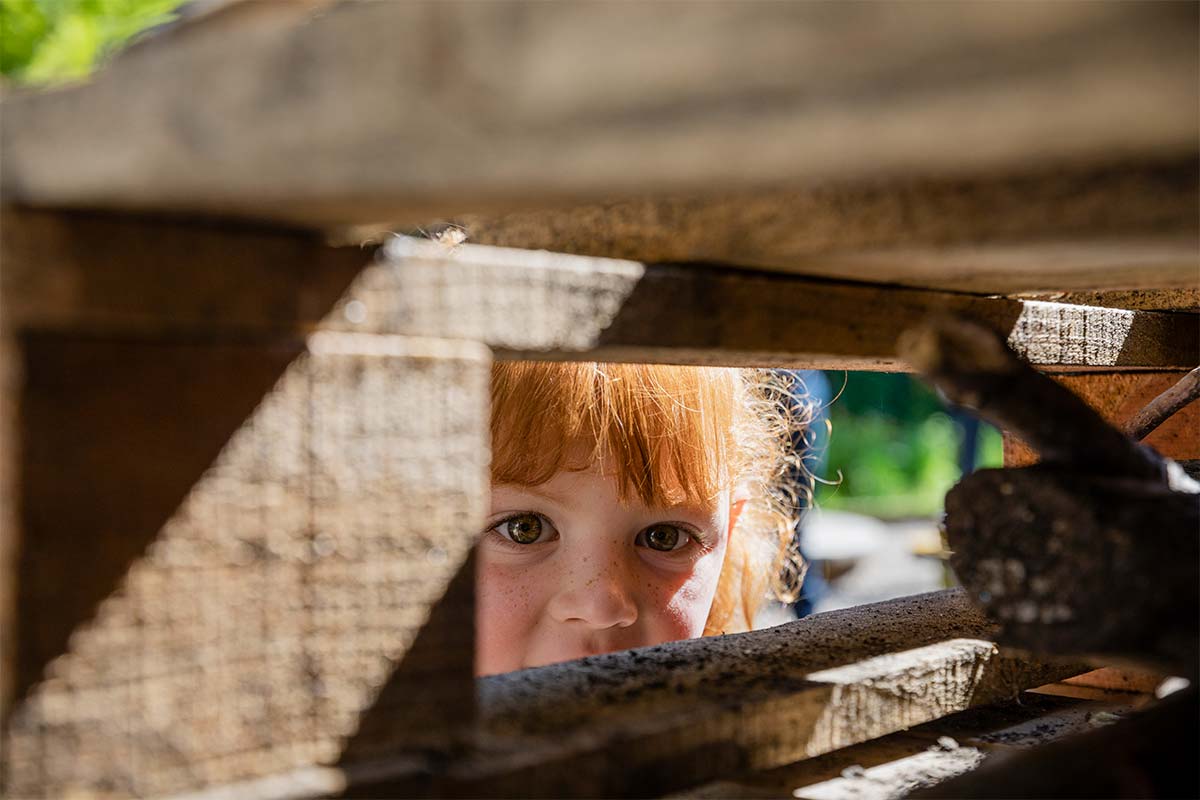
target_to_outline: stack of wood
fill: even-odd
[[[474,684],[471,547],[487,494],[488,371],[493,358],[597,359],[884,370],[912,369],[895,342],[932,313],[951,313],[992,330],[1026,361],[1120,421],[1200,363],[1195,4],[929,5],[670,5],[233,2],[131,48],[84,86],[6,95],[0,108],[0,289],[0,692],[6,796],[236,794],[265,797],[353,794],[652,794],[794,764],[1087,670],[995,644],[1000,631],[960,591],[900,600],[750,634],[685,642],[486,680]],[[1146,438],[1168,458],[1200,458],[1195,405]],[[1108,500],[1056,483],[1086,510]],[[384,236],[383,231],[452,232],[430,240]],[[1159,646],[1128,638],[1118,651],[1144,653]]]

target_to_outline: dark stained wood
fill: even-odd
[[[1200,366],[1183,376],[1175,385],[1156,397],[1131,419],[1125,429],[1131,438],[1140,441],[1156,429],[1168,419],[1188,405],[1200,398]]]
[[[1183,377],[1184,372],[1147,372],[1103,373],[1055,376],[1054,380],[1082,399],[1113,426],[1123,428],[1140,409]],[[1183,408],[1144,439],[1144,443],[1151,446],[1162,455],[1177,460],[1200,460],[1200,407],[1192,405]],[[1006,430],[1004,437],[1004,466],[1020,466],[1036,463],[1037,453],[1011,432]]]
[[[19,582],[14,579],[20,541],[19,530],[20,455],[19,388],[21,383],[19,346],[6,332],[0,331],[0,574],[6,578],[0,581],[0,726],[7,715],[16,685],[17,636],[19,608],[17,598]]]
[[[913,798],[1110,797],[1193,797],[1200,793],[1200,779],[1194,766],[1194,754],[1200,746],[1200,703],[1195,688],[1171,695],[1159,703],[1136,710],[1111,725],[1098,726],[1095,730],[1002,758],[990,758],[977,770],[931,788],[913,793]]]
[[[313,330],[361,269],[372,261],[373,248],[333,247],[318,233],[280,227],[178,220],[110,214],[43,212],[7,207],[0,210],[0,255],[5,268],[0,272],[3,324],[10,329],[112,332],[164,335],[246,336],[266,332],[298,334]]]
[[[742,800],[795,797],[804,800],[850,800],[866,796],[902,796],[919,787],[937,784],[976,767],[985,757],[1015,752],[1095,729],[1094,718],[1106,719],[1130,712],[1132,706],[1129,695],[1087,701],[1026,691],[1013,701],[969,709],[901,732],[770,770],[730,776],[723,780],[670,795],[670,800],[703,800],[723,798]]]

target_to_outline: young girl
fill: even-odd
[[[522,362],[497,364],[492,372],[492,507],[478,548],[476,672],[484,675],[685,638],[747,630],[770,585],[783,596],[797,585],[802,571],[792,543],[797,495],[809,487],[786,486],[788,475],[795,475],[800,454],[791,452],[791,434],[806,422],[784,398],[790,387],[781,385],[777,372],[656,365]]]

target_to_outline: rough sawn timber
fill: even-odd
[[[1137,412],[1162,392],[1173,386],[1186,373],[1180,372],[1071,374],[1056,375],[1055,380],[1078,396],[1115,427],[1124,427]],[[1164,456],[1179,461],[1200,459],[1200,405],[1195,403],[1183,408],[1142,440]],[[1004,465],[1012,467],[1032,464],[1038,460],[1036,452],[1012,432],[1004,432]]]
[[[807,186],[630,199],[573,207],[510,211],[501,215],[459,214],[440,223],[459,227],[475,243],[636,260],[650,263],[689,262],[734,265],[827,278],[989,294],[1080,291],[1101,297],[1059,301],[1127,308],[1165,309],[1195,306],[1200,284],[1200,168],[1193,154],[1149,163],[1067,166],[965,177],[861,180],[853,183],[814,183]],[[1102,290],[1120,290],[1122,295],[1105,302]]]
[[[956,313],[979,321],[1001,334],[1026,360],[1044,369],[1144,368],[1189,365],[1200,359],[1194,316],[1016,300],[803,279],[798,277],[694,265],[646,265],[637,262],[474,245],[448,246],[416,238],[392,237],[381,250],[381,258],[352,285],[325,324],[343,329],[482,340],[502,358],[585,359],[731,365],[768,365],[883,370],[907,369],[894,350],[899,333],[935,313]]]
[[[346,766],[343,775],[325,774],[328,782],[348,782],[346,795],[445,794],[467,796],[645,796],[667,792],[745,770],[777,766],[871,739],[976,705],[1014,697],[1022,690],[1087,670],[1078,665],[1048,663],[998,650],[988,640],[994,629],[958,590],[947,590],[824,614],[782,626],[748,633],[671,643],[481,679],[479,731],[475,750],[429,767],[423,775],[408,762],[395,761],[393,778],[385,777],[386,764]]]
[[[817,181],[993,173],[1057,164],[1144,161],[1195,153],[1198,49],[1195,4],[1095,2],[1013,7],[1002,4],[704,4],[681,16],[673,4],[408,3],[278,3],[239,4],[129,49],[86,85],[4,99],[0,187],[9,202],[40,205],[232,214],[318,225],[430,219],[429,215],[667,192],[699,192]]]
[[[319,327],[477,340],[496,348],[501,357],[580,358],[736,365],[761,364],[883,370],[904,369],[893,351],[898,332],[933,312],[956,312],[984,321],[1003,333],[1030,361],[1045,369],[1191,368],[1200,358],[1195,316],[976,296],[800,278],[796,276],[692,264],[664,265],[475,245],[449,247],[430,241],[392,236],[381,246],[336,246],[311,231],[101,214],[8,209],[3,212],[2,316],[7,329],[122,335],[195,336],[241,339],[266,333],[307,334]]]
[[[374,247],[332,247],[321,233],[283,227],[121,214],[51,211],[2,206],[0,210],[0,316],[6,329],[170,337],[184,335],[243,339],[268,333],[298,335],[311,333],[356,276],[373,259]]]
[[[0,431],[17,444],[7,488],[16,504],[1,533],[8,553],[5,616],[19,624],[5,630],[5,700],[0,795],[28,798],[83,795],[162,796],[336,762],[349,736],[368,729],[355,754],[445,746],[473,717],[473,568],[469,553],[486,510],[488,350],[475,342],[318,332],[301,343],[213,342],[168,338],[90,339],[77,335],[23,332],[11,341],[15,368],[4,401],[21,408],[20,426]]]

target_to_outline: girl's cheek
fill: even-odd
[[[481,558],[476,577],[476,673],[482,675],[509,671],[522,667],[531,635],[538,622],[538,596],[539,582],[533,570],[521,570],[491,563],[485,558]]]
[[[697,637],[702,635],[712,604],[723,561],[723,552],[709,554],[696,561],[693,569],[685,573],[661,576],[646,583],[649,594],[648,606],[655,618],[658,635],[663,641]]]

